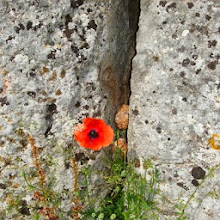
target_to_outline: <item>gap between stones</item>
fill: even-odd
[[[129,0],[128,6],[129,18],[129,27],[130,31],[131,53],[132,54],[130,62],[130,73],[128,85],[129,89],[128,101],[127,101],[129,105],[129,99],[131,94],[130,85],[130,81],[132,69],[132,60],[136,54],[136,35],[138,30],[138,26],[140,13],[140,0]]]

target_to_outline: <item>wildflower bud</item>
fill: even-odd
[[[113,155],[119,154],[120,155],[123,157],[126,157],[128,148],[125,139],[121,138],[120,138],[114,142],[113,147]]]
[[[104,213],[100,213],[98,217],[98,219],[103,219],[104,217]]]
[[[126,129],[128,128],[129,116],[129,106],[124,104],[125,105],[122,105],[120,109],[118,111],[115,117],[115,121],[116,123],[118,128],[121,129]]]
[[[121,190],[121,187],[120,186],[116,186],[115,190],[118,194]]]
[[[96,216],[96,213],[92,213],[91,216],[93,218],[97,217]]]
[[[121,182],[123,180],[121,179],[123,178],[119,177],[118,176],[117,181]]]
[[[112,214],[110,217],[111,220],[117,219],[115,218],[117,217],[116,214]]]
[[[127,174],[125,170],[124,169],[121,173],[121,177],[126,177]]]

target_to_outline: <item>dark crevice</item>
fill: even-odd
[[[129,20],[130,38],[131,45],[130,52],[131,50],[130,65],[130,69],[129,86],[129,98],[130,98],[131,93],[130,86],[130,81],[132,69],[132,60],[136,54],[136,37],[139,26],[138,23],[139,25],[140,10],[141,12],[140,5],[140,0],[129,0],[128,9],[129,16]],[[128,104],[129,102],[129,100],[128,99]]]
[[[130,96],[130,82],[132,66],[132,60],[136,53],[136,34],[138,29],[138,25],[140,12],[140,0],[130,0],[128,1],[120,1],[117,6],[119,10],[113,10],[114,13],[111,14],[111,19],[116,21],[109,28],[114,30],[116,34],[109,37],[112,37],[112,41],[109,44],[109,49],[112,57],[103,58],[103,64],[101,68],[101,72],[100,77],[101,86],[104,91],[108,96],[107,105],[110,107],[105,110],[106,115],[115,115],[117,111],[121,106],[123,104],[128,104]],[[110,119],[112,123],[113,125],[114,123],[113,119]],[[115,27],[117,27],[118,31],[115,31]],[[127,13],[123,13],[126,9]],[[114,50],[115,47],[117,51]]]
[[[130,0],[129,3],[128,7],[129,19],[129,26],[131,37],[132,41],[133,39],[133,43],[134,45],[132,46],[136,45],[136,34],[138,30],[138,25],[140,13],[140,0]]]

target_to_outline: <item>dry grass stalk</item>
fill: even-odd
[[[28,141],[30,144],[32,148],[32,152],[34,161],[34,164],[38,174],[39,181],[43,191],[48,191],[48,190],[45,186],[46,181],[45,178],[46,177],[45,173],[42,169],[40,165],[39,155],[37,145],[36,147],[35,139],[31,136],[29,134],[28,139]],[[35,191],[34,193],[34,197],[38,202],[42,202],[45,204],[46,202],[47,206],[46,207],[42,207],[39,211],[40,214],[47,217],[48,220],[57,220],[59,219],[58,216],[55,216],[55,208],[52,204],[52,207],[49,207],[47,199],[44,194],[44,193],[39,191]]]
[[[28,138],[28,142],[29,142],[32,148],[33,160],[34,158],[34,164],[36,168],[38,175],[41,186],[43,186],[44,185],[46,181],[45,180],[45,174],[43,170],[41,169],[39,159],[38,149],[36,145],[35,140],[32,136],[29,136]]]

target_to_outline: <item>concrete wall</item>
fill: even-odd
[[[131,33],[129,27],[129,14],[128,1],[93,1],[85,0],[15,1],[1,0],[0,5],[0,28],[1,32],[0,45],[0,112],[1,116],[0,125],[0,164],[1,168],[0,189],[0,219],[32,219],[35,212],[33,208],[36,204],[36,198],[33,198],[33,191],[29,191],[22,175],[25,171],[30,183],[34,184],[39,182],[37,176],[31,147],[27,140],[29,134],[35,139],[38,150],[41,167],[46,172],[46,180],[54,191],[61,194],[63,198],[61,206],[65,211],[69,211],[72,205],[73,185],[74,177],[70,161],[73,156],[80,160],[79,164],[83,165],[89,161],[96,164],[100,168],[98,160],[93,161],[99,153],[86,155],[86,151],[73,142],[73,127],[87,116],[103,118],[114,127],[114,114],[120,105],[128,102],[131,57],[134,52],[131,48]]]
[[[211,148],[208,144],[212,134],[220,132],[219,113],[220,103],[219,82],[220,70],[219,63],[220,39],[219,35],[220,31],[219,26],[220,19],[219,8],[219,1],[158,1],[141,0],[141,13],[139,21],[139,29],[137,35],[137,53],[132,63],[130,113],[130,121],[128,133],[129,153],[129,159],[138,159],[142,165],[143,159],[151,159],[157,166],[160,171],[162,180],[161,187],[162,192],[168,200],[164,202],[160,201],[163,212],[161,219],[170,218],[176,219],[174,205],[186,202],[189,197],[207,174],[211,168],[218,164],[220,160],[219,152]],[[219,219],[219,211],[220,205],[216,197],[209,196],[215,189],[219,194],[219,175],[217,171],[212,179],[208,178],[190,202],[186,211],[188,219]],[[171,200],[174,204],[167,203]]]

